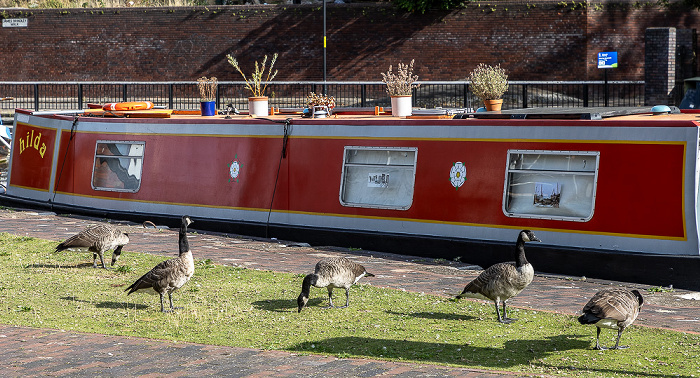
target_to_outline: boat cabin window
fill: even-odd
[[[93,172],[92,179],[92,186],[94,190],[99,190],[133,192],[137,192],[140,188],[145,142],[121,141],[97,141],[96,146]]]
[[[404,148],[390,147],[361,147],[345,146],[340,192],[340,201],[343,206],[405,210],[411,207],[413,199],[417,153],[417,148],[408,147]]]
[[[503,203],[503,210],[506,215],[512,217],[580,221],[588,221],[593,217],[597,182],[599,152],[591,151],[547,151],[525,150],[509,150],[508,155]]]

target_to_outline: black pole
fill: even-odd
[[[605,107],[608,107],[608,74],[607,76],[608,69],[604,69],[604,99]]]
[[[327,95],[327,83],[326,85],[327,77],[327,67],[326,48],[327,44],[326,29],[326,0],[323,0],[323,79],[324,83],[323,88],[323,95]]]

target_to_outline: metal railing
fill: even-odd
[[[0,112],[17,108],[43,110],[85,109],[89,103],[101,104],[111,102],[138,101],[151,101],[156,105],[172,109],[191,110],[199,109],[199,93],[196,82],[0,82],[0,96],[14,99],[0,102]],[[541,107],[644,106],[644,81],[612,81],[607,83],[601,81],[551,82],[543,81],[512,81],[504,98],[503,109]],[[338,107],[360,107],[391,106],[383,82],[319,82],[272,82],[268,84],[269,106],[284,108],[305,106],[307,95],[311,92],[322,93],[325,86],[328,95],[334,96]],[[469,81],[422,81],[413,92],[413,107],[434,108],[438,107],[475,109],[482,106],[469,89]],[[219,82],[216,107],[220,109],[229,104],[244,111],[248,107],[247,98],[249,94],[241,81]]]

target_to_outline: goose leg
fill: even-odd
[[[159,293],[160,295],[160,299],[161,311],[162,313],[166,313],[171,311],[173,310],[168,310],[166,311],[164,307],[164,297],[163,293]]]
[[[615,346],[610,349],[625,349],[630,347],[628,346],[620,346],[619,344],[621,335],[624,329],[622,329],[622,328],[618,330],[617,340]]]
[[[331,287],[327,287],[328,293],[329,302],[329,306],[323,307],[325,309],[334,308],[335,306],[333,305],[332,298],[332,294],[333,288]]]
[[[97,268],[96,260],[97,260],[98,255],[97,253],[93,253],[93,268]]]
[[[504,322],[501,317],[500,312],[499,306],[498,305],[498,300],[494,301],[496,313],[497,314],[498,322],[504,323]]]
[[[101,262],[102,268],[107,269],[109,268],[105,265],[104,260],[103,253],[99,252],[97,253],[99,257]],[[95,260],[93,262],[93,267],[96,267]],[[92,254],[95,255],[95,253]]]
[[[502,308],[503,306],[503,322],[506,323],[511,323],[517,320],[516,318],[508,318],[506,308],[506,301],[503,301]]]
[[[347,308],[349,305],[349,289],[346,288],[345,291],[346,289],[346,304],[344,306],[338,307],[336,308]]]
[[[601,330],[598,326],[597,328],[596,343],[595,349],[598,350],[605,350],[609,348],[604,347],[599,344],[599,337]]]
[[[170,304],[170,309],[172,310],[179,309],[183,309],[183,307],[173,307],[173,305],[171,293],[168,293],[169,300]]]

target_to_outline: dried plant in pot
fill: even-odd
[[[228,61],[242,76],[246,83],[246,87],[253,94],[249,98],[249,114],[255,116],[266,116],[269,114],[268,107],[268,97],[264,94],[269,83],[274,79],[278,72],[277,70],[272,70],[279,54],[275,53],[270,62],[270,66],[267,67],[268,56],[266,54],[261,63],[255,62],[255,68],[249,79],[241,69],[239,63],[236,58],[229,54],[227,56]]]
[[[212,116],[216,114],[216,97],[218,85],[218,81],[216,77],[212,77],[208,79],[206,77],[202,77],[197,80],[197,83],[200,95],[200,107],[202,116]]]
[[[487,110],[500,110],[503,101],[502,97],[508,89],[508,76],[505,71],[500,65],[492,66],[481,63],[471,72],[469,77],[470,85],[470,89],[472,93],[483,101]]]
[[[392,68],[391,64],[387,73],[381,73],[383,82],[387,85],[387,92],[391,98],[392,110],[392,115],[401,117],[410,116],[412,113],[412,91],[420,85],[415,83],[418,79],[418,75],[413,75],[414,60],[411,60],[410,64],[399,63],[397,73],[392,72]]]
[[[336,105],[336,101],[334,97],[311,92],[307,97],[306,103],[307,107],[304,112],[304,117],[311,117],[315,118],[329,116],[332,114],[332,110]]]

